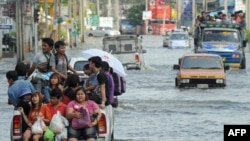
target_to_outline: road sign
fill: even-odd
[[[0,25],[0,29],[12,29],[12,25]]]
[[[143,15],[142,19],[145,20],[150,20],[152,17],[152,12],[150,11],[143,11]]]

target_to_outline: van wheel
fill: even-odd
[[[93,37],[93,34],[91,33],[87,36],[92,37]]]
[[[111,135],[111,141],[114,141],[114,130]]]

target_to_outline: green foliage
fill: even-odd
[[[89,9],[91,10],[92,14],[92,15],[96,15],[96,7],[94,3],[89,3]]]
[[[249,44],[250,42],[250,29],[248,29],[250,28],[246,29],[246,39],[248,42]]]
[[[142,15],[142,14],[145,9],[145,5],[136,5],[132,7],[131,7],[128,12],[128,16],[127,16],[129,21],[133,24],[137,25],[141,25],[143,24]]]
[[[9,30],[9,35],[12,36],[16,37],[16,31],[11,30],[10,32]]]

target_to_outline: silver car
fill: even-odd
[[[98,37],[109,36],[113,36],[120,35],[120,32],[110,27],[104,27],[98,26],[100,27],[96,27],[96,29],[87,31],[87,36],[94,37],[92,36]]]
[[[164,36],[163,41],[163,47],[176,48],[189,48],[190,46],[190,39],[188,33],[189,32],[182,31],[184,32],[179,31],[177,32],[173,32],[170,34],[168,35],[170,36]]]

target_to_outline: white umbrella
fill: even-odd
[[[115,72],[121,76],[123,77],[127,75],[124,70],[124,68],[122,64],[116,57],[109,53],[105,51],[98,49],[87,49],[89,50],[85,50],[82,52],[84,57],[87,58],[93,57],[94,56],[98,56],[102,58],[102,60],[108,62],[110,67],[112,67],[114,72]]]

